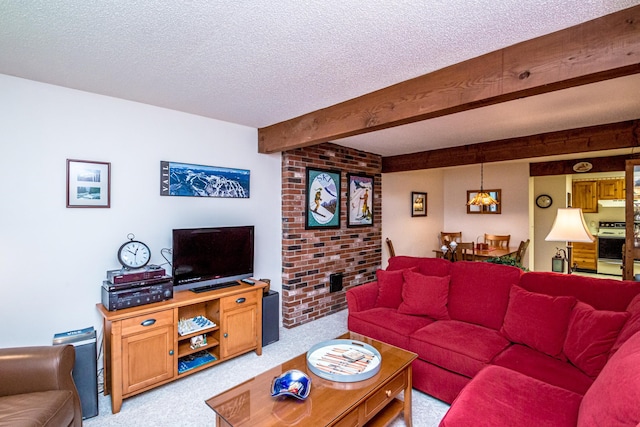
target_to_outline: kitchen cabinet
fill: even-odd
[[[571,265],[576,265],[576,268],[583,270],[597,271],[597,242],[589,243],[574,242],[573,247]]]
[[[625,198],[625,179],[607,179],[598,181],[598,200],[616,200]]]
[[[582,208],[583,213],[598,213],[597,194],[597,181],[593,180],[587,180],[585,181],[573,181],[572,188],[572,196],[573,202],[572,206],[576,208]]]

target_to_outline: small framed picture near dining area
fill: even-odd
[[[485,193],[486,193],[499,203],[498,204],[486,205],[469,205],[469,202],[475,198],[479,194],[480,190],[467,190],[467,214],[501,214],[501,208],[502,204],[501,195],[501,189],[493,189],[491,190],[481,190]]]
[[[359,227],[370,226],[374,224],[373,203],[374,180],[373,176],[347,173],[348,191],[347,227]]]
[[[427,216],[427,193],[421,192],[411,192],[411,217]]]

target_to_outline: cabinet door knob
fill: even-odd
[[[169,355],[173,356],[174,354],[174,350],[170,350],[169,353]]]
[[[153,325],[156,321],[156,319],[148,319],[142,322],[141,321],[141,325],[147,327],[145,326],[149,326]]]
[[[236,301],[236,303],[240,304],[245,302],[246,300],[246,298],[242,297],[240,299],[239,297]]]
[[[224,337],[227,338],[228,337],[228,333],[224,333]]]

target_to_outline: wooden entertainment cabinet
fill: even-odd
[[[239,282],[236,286],[200,293],[185,291],[175,292],[172,300],[109,312],[100,302],[96,307],[103,318],[104,370],[104,395],[111,395],[112,413],[119,413],[124,399],[207,368],[253,350],[262,355],[262,294],[266,284],[257,280],[254,286]],[[186,319],[191,319],[202,316],[216,324],[195,332],[179,335],[179,321]],[[185,361],[204,350],[210,355],[191,362],[196,367],[186,366]],[[195,336],[201,344],[206,341],[201,347],[192,348],[192,340]],[[202,360],[211,359],[216,358],[198,366]]]

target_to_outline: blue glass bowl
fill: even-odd
[[[295,369],[294,370],[290,370],[277,377],[275,377],[272,383],[271,392],[271,396],[291,396],[301,400],[303,400],[307,398],[310,392],[311,386],[311,378],[303,372]]]

